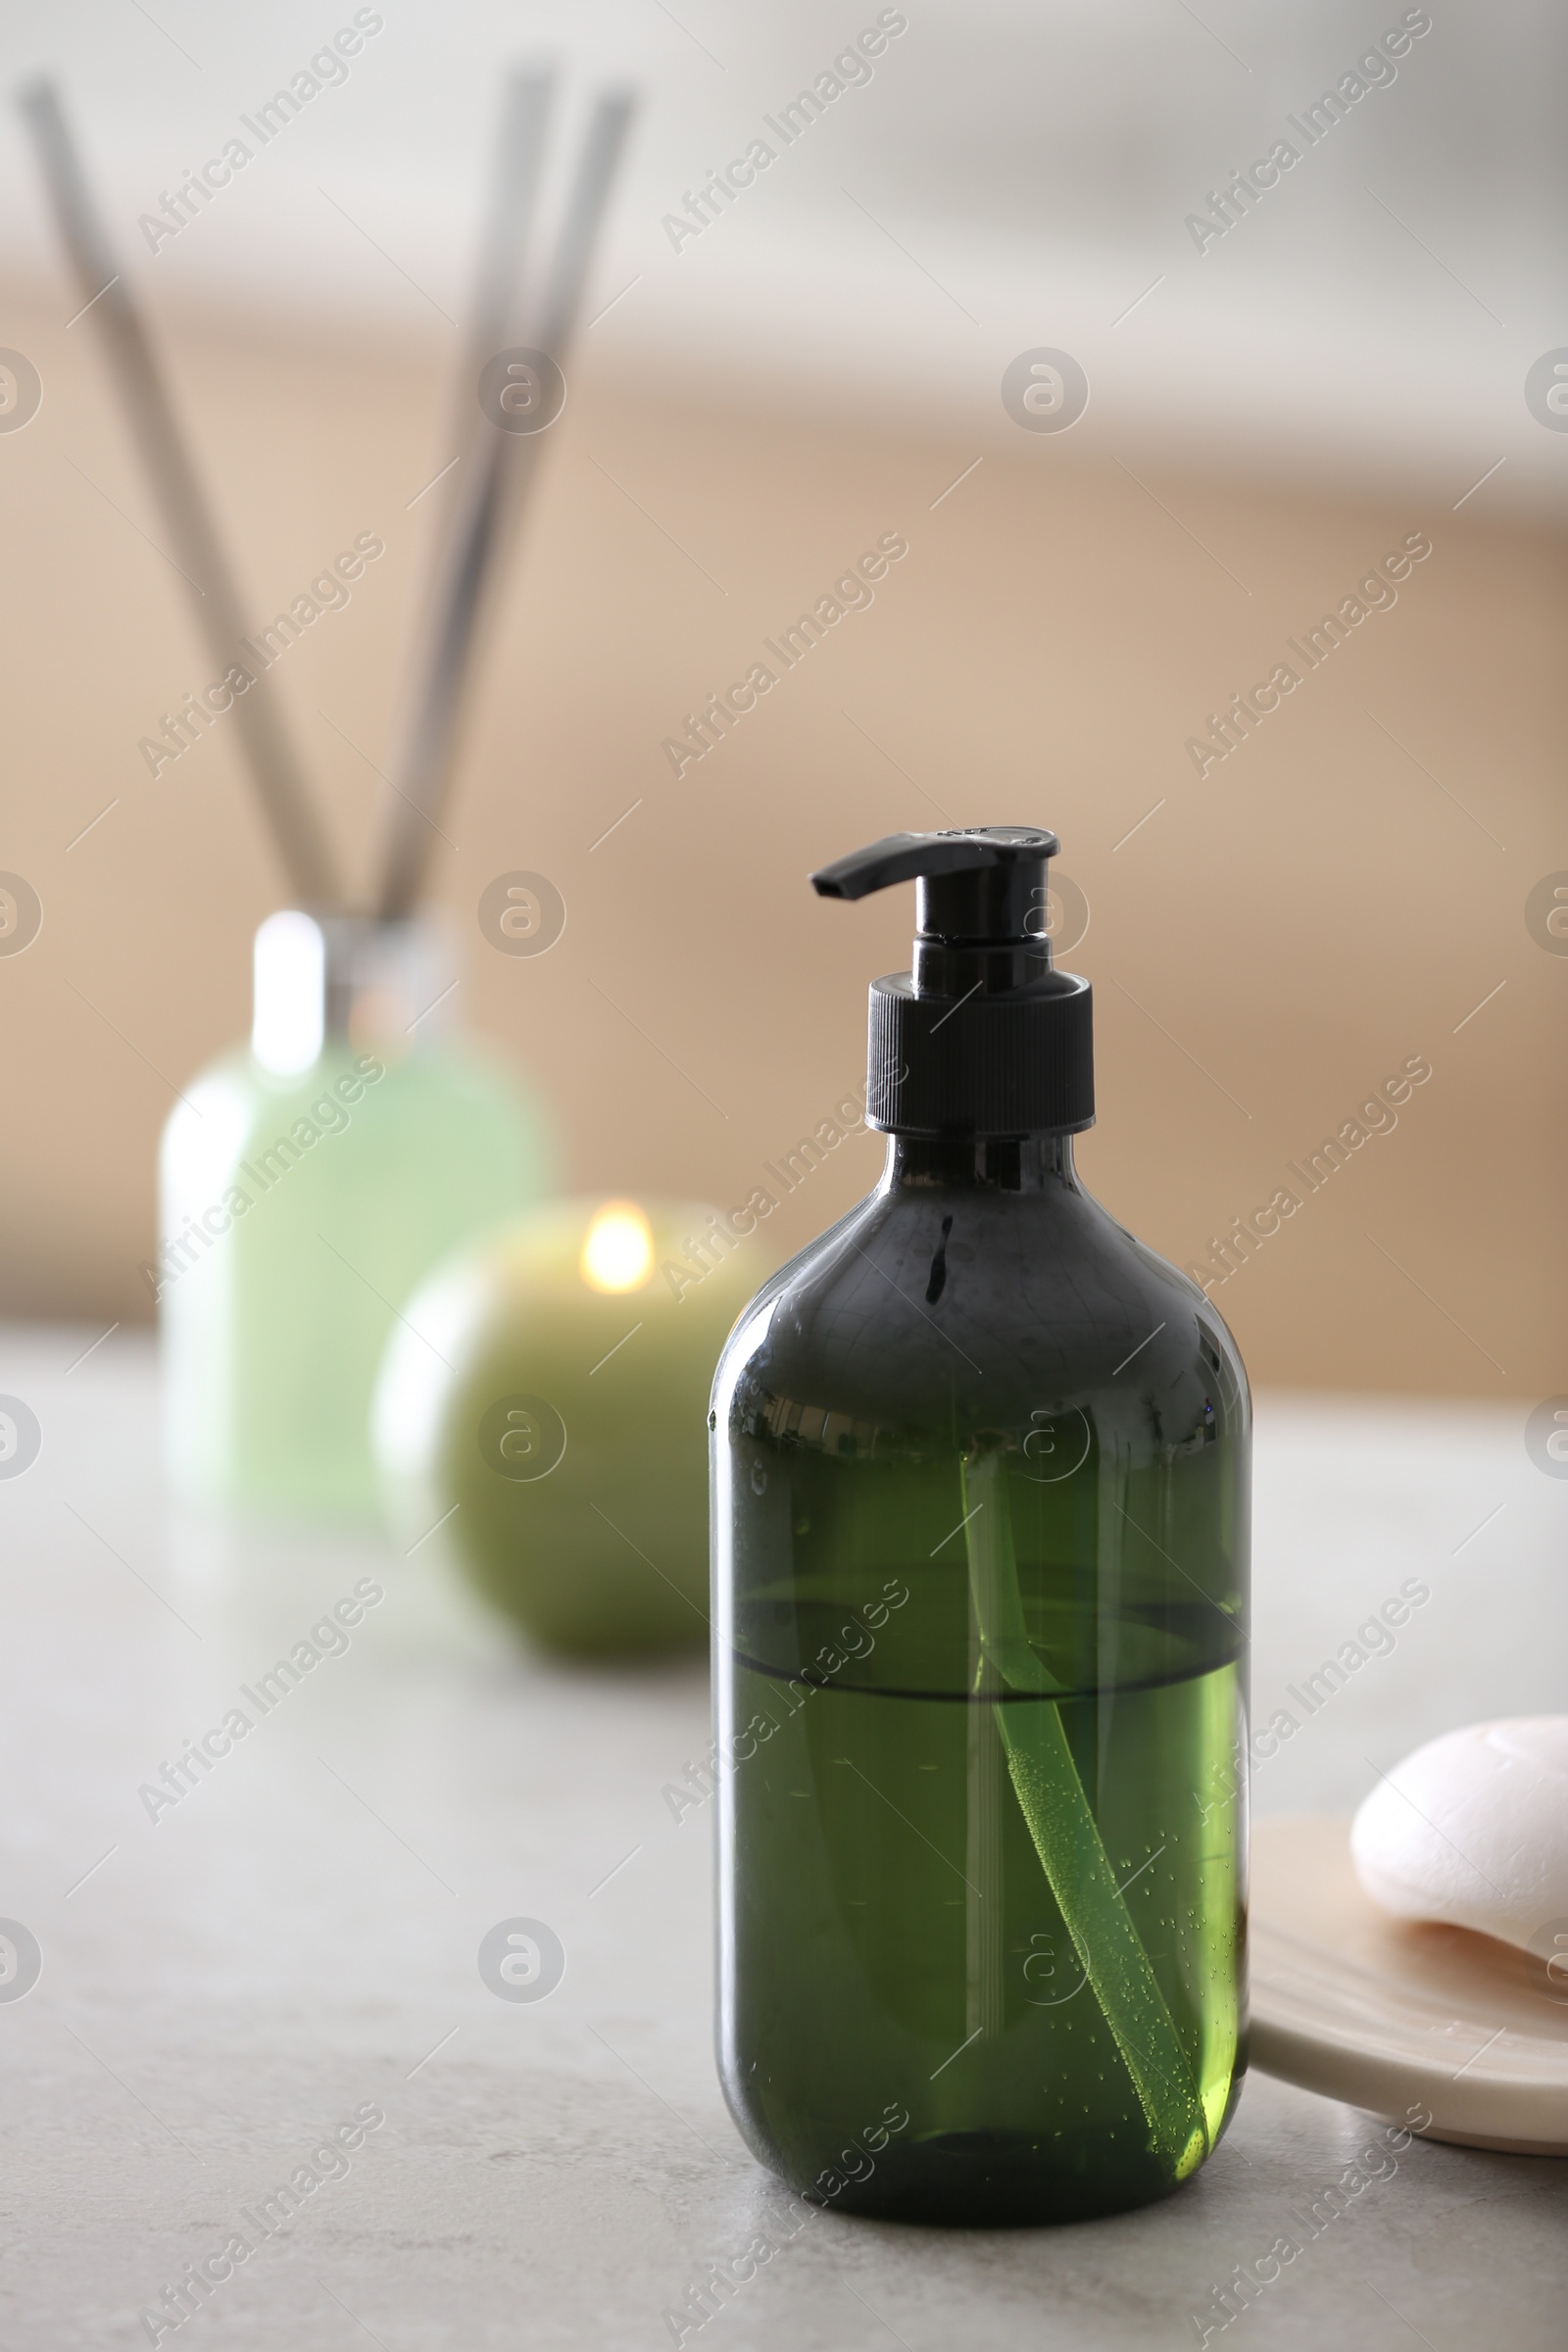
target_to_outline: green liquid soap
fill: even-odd
[[[733,2115],[757,2156],[796,2189],[839,2211],[975,2227],[1072,2220],[1131,2207],[1175,2190],[1210,2154],[1233,2109],[1245,2065],[1245,1681],[1250,1408],[1240,1357],[1208,1301],[1089,1199],[1073,1169],[1070,1132],[936,1138],[894,1130],[879,1190],[766,1286],[734,1332],[715,1381],[712,1417],[715,1675],[719,1770],[719,2071]],[[872,1115],[888,1126],[908,1108],[878,1075],[873,1030]],[[873,2148],[861,2127],[884,2113],[908,2120]],[[1084,1125],[1081,1077],[1053,1105]]]

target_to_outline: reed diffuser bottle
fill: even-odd
[[[914,970],[871,985],[868,1119],[891,1139],[877,1191],[768,1283],[737,1325],[717,1372],[710,1414],[719,1826],[719,2066],[730,2110],[757,2156],[806,2196],[843,2211],[971,2226],[1063,2221],[1134,2206],[1172,2191],[1210,2154],[1234,2105],[1245,2061],[1245,1686],[1250,1406],[1238,1349],[1204,1296],[1092,1200],[1074,1174],[1071,1138],[1094,1120],[1090,986],[1054,968],[1046,928],[1048,831],[993,828],[887,840],[812,877],[821,895],[849,900],[905,879],[918,886]]]
[[[530,254],[555,89],[553,70],[509,74],[458,404],[459,472],[390,782],[395,807],[372,914],[350,914],[327,829],[302,768],[156,356],[52,83],[39,78],[20,93],[59,227],[137,444],[217,677],[231,689],[232,723],[294,903],[260,926],[252,1046],[220,1056],[182,1093],[162,1139],[159,1249],[142,1269],[163,1320],[166,1447],[173,1488],[186,1502],[368,1523],[380,1514],[368,1419],[377,1359],[405,1299],[447,1250],[543,1195],[554,1173],[548,1122],[498,1060],[452,1031],[453,971],[438,931],[420,912],[483,615],[565,387],[562,372],[635,102],[625,87],[599,92],[547,254]],[[492,369],[511,379],[493,398]]]
[[[393,923],[287,909],[267,918],[255,938],[255,1017],[250,1046],[224,1054],[193,1080],[166,1122],[161,1154],[159,1260],[149,1267],[162,1323],[166,1457],[173,1490],[184,1502],[258,1515],[373,1524],[381,1508],[368,1420],[379,1356],[409,1296],[449,1250],[545,1195],[554,1176],[555,1142],[548,1120],[498,1057],[456,1030],[451,949],[427,916]]]

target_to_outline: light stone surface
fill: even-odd
[[[44,2352],[146,2343],[137,2316],[366,2101],[386,2121],[170,2342],[323,2352],[531,2345],[651,2352],[672,2340],[662,2313],[785,2209],[725,2117],[710,2049],[710,1858],[706,1809],[676,1825],[661,1792],[707,1740],[704,1670],[562,1672],[514,1651],[437,1569],[369,1542],[245,1537],[173,1519],[159,1490],[151,1349],[118,1333],[68,1373],[93,1332],[0,1334],[0,1387],[38,1413],[44,1450],[23,1477],[0,1480],[0,1698],[9,1792],[0,1911],[37,1936],[43,1975],[24,1999],[0,2002],[6,2104],[0,2342]],[[1565,1492],[1529,1463],[1521,1411],[1264,1398],[1258,1417],[1256,1698],[1263,1719],[1407,1577],[1430,1588],[1390,1652],[1359,1667],[1255,1776],[1260,1810],[1348,1810],[1401,1753],[1458,1721],[1559,1710],[1567,1596],[1558,1565]],[[1165,2205],[1093,2226],[952,2234],[817,2215],[690,2344],[824,2352],[902,2341],[908,2349],[1195,2346],[1213,2286],[1259,2258],[1383,2127],[1356,2112],[1253,2075],[1227,2141],[1195,2182]],[[1225,2335],[1260,2346],[1557,2348],[1568,2282],[1568,2164],[1418,2143],[1391,2158]],[[136,1790],[367,1574],[388,1598],[194,1790],[151,1823]],[[496,1999],[475,1967],[484,1932],[514,1915],[547,1921],[565,1945],[565,1978],[537,2005]]]

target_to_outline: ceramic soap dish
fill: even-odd
[[[1251,2064],[1304,2087],[1378,2114],[1400,2117],[1419,2104],[1432,2114],[1427,2136],[1518,2153],[1568,2155],[1568,1981],[1549,1977],[1544,1962],[1517,1948],[1454,1926],[1398,1922],[1380,1911],[1363,1890],[1351,1865],[1346,1819],[1281,1818],[1253,1824],[1251,1910]]]

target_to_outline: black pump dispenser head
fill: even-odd
[[[884,1131],[927,1137],[1010,1137],[1081,1131],[1094,1120],[1091,989],[1087,980],[1054,969],[1049,935],[1048,859],[1059,850],[1055,835],[1039,827],[990,827],[938,833],[893,835],[811,875],[820,896],[853,901],[897,882],[915,880],[917,932],[912,971],[872,981],[870,993],[867,1120]]]

